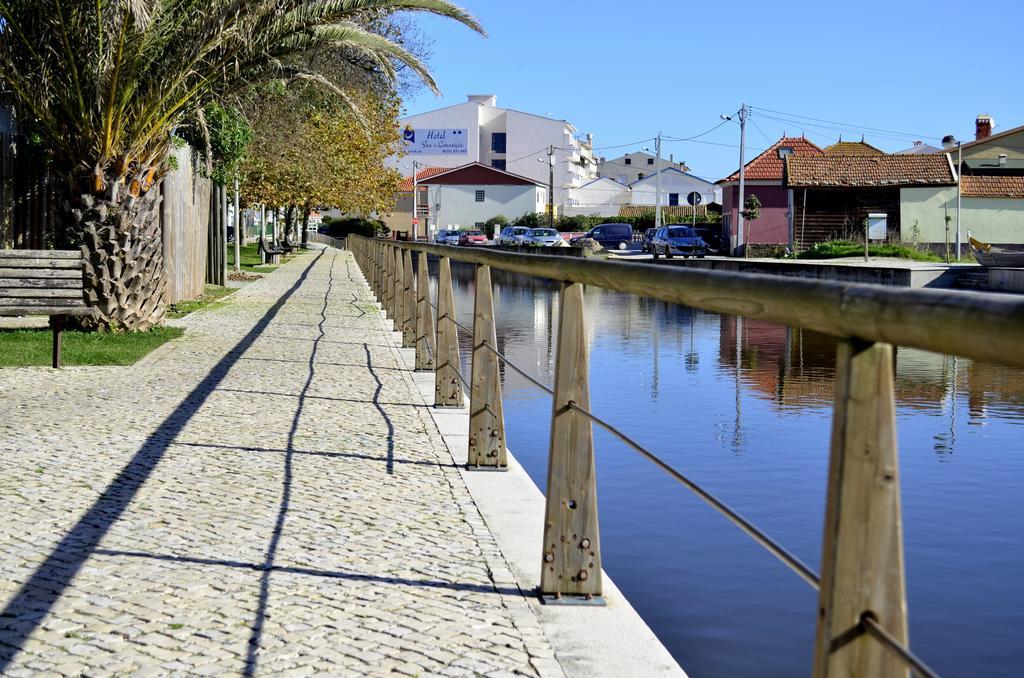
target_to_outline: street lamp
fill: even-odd
[[[956,257],[959,262],[961,258],[961,185],[962,163],[962,151],[961,142],[952,135],[947,135],[942,140],[943,148],[950,153],[955,146],[957,153],[956,174],[957,188],[956,229]]]
[[[418,168],[423,165],[417,161],[412,160],[413,184],[414,189],[413,194],[412,221],[412,240],[414,241],[418,240],[417,228],[418,220]]]

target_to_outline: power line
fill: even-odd
[[[798,114],[788,113],[776,110],[751,106],[755,110],[798,119],[807,120],[841,126],[841,128],[862,130],[893,135],[903,138],[928,139],[938,139],[942,137],[938,136],[918,134],[872,127],[806,116]]]

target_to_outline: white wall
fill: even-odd
[[[604,216],[614,216],[618,214],[620,206],[631,202],[631,192],[629,188],[611,179],[603,178],[598,180],[590,182],[571,191],[571,204],[565,207],[564,213],[568,215],[581,215],[598,214]]]
[[[673,171],[668,171],[661,174],[662,205],[669,205],[669,193],[679,193],[679,205],[687,205],[686,196],[694,190],[702,194],[703,205],[713,202],[721,204],[722,199],[720,187],[692,176]],[[656,205],[656,195],[657,179],[652,176],[640,182],[636,182],[631,185],[632,195],[632,205]]]
[[[546,200],[546,190],[538,186],[518,185],[433,185],[429,188],[432,216],[431,222],[439,228],[445,228],[449,225],[467,227],[471,227],[500,214],[506,216],[509,220],[513,220],[527,213],[542,211]],[[476,190],[482,190],[486,193],[484,202],[476,202]]]
[[[900,219],[902,240],[910,242],[914,239],[913,229],[916,221],[918,232],[918,241],[924,243],[944,243],[946,239],[945,215],[950,215],[950,242],[955,242],[956,222],[956,187],[903,188],[900,192]],[[967,243],[967,232],[979,240],[996,244],[1024,243],[1024,200],[996,198],[965,198],[961,199],[961,230],[962,242]]]
[[[621,183],[628,184],[638,181],[641,173],[646,177],[652,175],[659,167],[656,156],[645,152],[635,152],[628,154],[623,154],[616,158],[607,159],[598,166],[597,170],[600,177],[612,179]],[[661,169],[672,168],[681,169],[680,164],[663,157],[660,164]],[[628,156],[630,164],[624,163]]]

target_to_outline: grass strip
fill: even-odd
[[[154,349],[170,340],[180,337],[184,332],[181,328],[159,327],[143,332],[127,332],[123,333],[66,331],[62,333],[63,345],[63,365],[68,366],[120,366],[133,364]],[[52,357],[52,331],[48,328],[2,328],[0,332],[0,367],[31,366],[50,366]]]

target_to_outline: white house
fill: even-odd
[[[419,171],[416,182],[418,187],[417,208],[420,221],[416,229],[418,237],[431,236],[439,229],[461,227],[480,227],[490,218],[501,215],[513,220],[525,214],[544,211],[547,200],[547,189],[543,184],[535,180],[474,162],[455,168],[429,168]],[[396,199],[396,210],[384,220],[392,230],[411,231],[413,182],[410,176],[403,181]]]
[[[687,197],[689,193],[695,191],[701,194],[703,204],[715,203],[720,204],[722,199],[721,188],[715,184],[675,168],[668,168],[661,171],[661,204],[666,206],[687,205]],[[631,183],[631,204],[636,205],[647,205],[654,206],[656,202],[657,172]]]
[[[388,166],[397,168],[406,176],[413,174],[413,160],[421,167],[459,167],[471,163],[477,163],[525,177],[547,186],[549,181],[549,149],[553,150],[554,166],[555,205],[560,209],[572,204],[575,197],[573,191],[597,176],[592,149],[592,134],[578,140],[575,126],[564,120],[558,120],[516,110],[497,107],[495,95],[469,95],[467,102],[400,119],[404,157],[394,155],[385,162]]]
[[[656,155],[641,151],[624,154],[613,159],[599,158],[597,165],[597,176],[601,178],[610,178],[624,185],[628,185],[636,181],[642,180],[661,169],[674,168],[685,172],[688,168],[681,162],[677,163],[671,155],[667,158],[662,158],[659,164]]]
[[[574,193],[578,202],[566,207],[565,215],[588,215],[615,216],[619,214],[621,206],[630,204],[631,196],[630,188],[610,178],[605,177],[593,180],[576,189]]]

